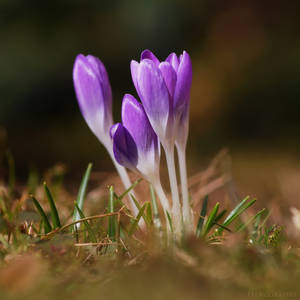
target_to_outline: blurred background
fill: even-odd
[[[190,175],[204,168],[220,149],[227,147],[231,153],[235,179],[253,195],[252,187],[260,183],[263,190],[267,189],[265,181],[275,186],[279,175],[281,183],[286,181],[283,190],[290,192],[289,184],[300,181],[299,141],[300,117],[300,5],[298,1],[254,0],[235,1],[195,0],[135,0],[131,1],[119,0],[104,1],[88,0],[19,1],[14,0],[0,0],[0,34],[1,38],[0,55],[0,153],[2,161],[6,150],[10,149],[15,159],[19,178],[26,178],[29,169],[35,166],[40,172],[59,162],[65,163],[69,174],[80,174],[90,160],[95,163],[95,170],[113,170],[110,159],[86,125],[79,111],[73,89],[72,70],[74,59],[78,53],[97,55],[104,63],[108,70],[113,90],[115,120],[118,122],[122,95],[127,92],[134,93],[129,67],[131,58],[138,60],[142,49],[151,49],[161,60],[171,52],[189,51],[193,62],[193,81],[191,101],[190,138],[188,148],[188,160]],[[6,168],[4,163],[0,170],[0,177],[6,177]]]

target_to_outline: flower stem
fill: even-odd
[[[112,159],[114,164],[120,177],[123,184],[126,190],[130,188],[132,185],[131,181],[125,168],[117,163],[113,157]],[[130,195],[128,193],[128,196],[131,208],[134,214],[136,217],[139,211]],[[134,193],[131,189],[130,193],[135,197]]]
[[[168,199],[162,187],[160,180],[156,180],[156,181],[152,183],[152,185],[157,195],[160,200],[161,204],[162,205],[166,221],[167,229],[168,227],[169,232],[171,232],[171,226],[169,223],[168,217],[167,215],[167,211],[170,212],[169,200]]]
[[[190,208],[188,189],[187,175],[186,162],[185,147],[180,147],[176,145],[177,149],[179,165],[180,172],[180,176],[182,195],[183,205],[182,209],[183,213],[183,220],[185,228],[190,232],[193,228],[193,216],[191,212],[191,206]]]
[[[174,219],[174,229],[175,235],[179,235],[180,237],[181,213],[181,204],[180,204],[178,188],[176,172],[175,166],[174,155],[174,144],[167,147],[163,145],[165,151],[170,184],[171,191],[172,195],[172,215]]]
[[[170,209],[169,202],[167,198],[160,182],[161,181],[159,181],[152,184],[156,193],[158,196],[160,200],[162,206],[164,210],[165,210],[169,211]]]

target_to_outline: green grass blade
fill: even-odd
[[[197,225],[196,232],[196,236],[197,238],[200,237],[204,222],[204,218],[205,218],[207,212],[208,196],[209,195],[205,196],[204,200],[203,201],[202,207],[199,219]]]
[[[227,210],[225,209],[223,210],[217,215],[215,219],[215,223],[218,223],[219,220],[223,218],[222,217],[226,214]]]
[[[88,233],[88,235],[90,239],[91,242],[96,243],[97,241],[96,235],[95,234],[93,230],[88,222],[88,221],[84,220],[86,221],[83,221],[85,227]],[[82,211],[79,207],[77,203],[75,203],[75,207],[77,210],[81,219],[84,219],[85,217],[84,213]]]
[[[223,223],[224,225],[228,223],[226,222],[229,222],[232,217],[237,214],[237,213],[248,200],[249,198],[249,196],[245,197],[230,213],[226,218]]]
[[[249,198],[248,196],[238,204],[231,212],[224,221],[222,225],[226,227],[229,225],[241,215],[242,213],[256,202],[256,199],[253,199],[248,202],[247,202]],[[219,228],[218,230],[218,234],[222,233],[223,229],[224,228]]]
[[[243,230],[248,227],[251,223],[261,216],[266,210],[265,208],[261,210],[256,214],[249,219],[246,223],[242,224],[237,228],[236,232],[239,232]]]
[[[165,211],[166,213],[169,224],[171,232],[173,232],[173,228],[172,219],[168,211],[167,210]]]
[[[119,196],[119,199],[122,200],[131,190],[135,188],[135,186],[143,179],[139,179],[137,180],[124,192]]]
[[[208,233],[209,231],[215,223],[215,219],[217,215],[219,207],[219,203],[216,203],[216,204],[208,216],[207,220],[204,225],[203,230],[201,233],[201,236],[205,237]]]
[[[31,200],[32,198],[33,203],[40,215],[42,220],[43,220],[45,234],[46,234],[52,231],[52,228],[46,214],[45,213],[43,209],[39,203],[35,198],[33,195],[30,195]]]
[[[111,240],[114,241],[116,240],[117,226],[116,220],[116,216],[109,216],[108,223],[108,235]],[[113,186],[110,186],[109,191],[109,196],[108,209],[108,213],[113,213],[114,211],[114,190]]]
[[[131,236],[132,236],[135,231],[137,230],[138,224],[141,218],[144,214],[145,208],[146,210],[147,203],[148,202],[144,203],[140,210],[139,211],[139,212],[133,223],[132,223],[128,232],[128,235]]]
[[[44,183],[44,187],[45,193],[47,197],[50,207],[51,217],[54,229],[61,227],[61,225],[59,217],[55,203],[51,193],[45,181]]]
[[[87,168],[82,179],[78,193],[77,197],[76,202],[81,211],[83,210],[83,208],[86,192],[87,187],[91,172],[92,168],[92,163],[89,163]],[[75,206],[73,216],[73,221],[76,221],[80,219],[80,215],[78,211]],[[75,225],[77,228],[78,230],[80,227],[80,223],[79,223]]]
[[[153,218],[152,207],[150,202],[146,202],[147,204],[145,215],[146,218],[145,219],[146,224],[149,226],[151,226],[153,223]]]
[[[135,205],[140,212],[141,207],[139,203],[136,198],[132,195],[130,195],[133,200]]]
[[[161,221],[160,219],[159,212],[156,199],[155,192],[153,187],[150,183],[150,191],[151,201],[153,212],[153,222],[155,227],[160,230],[162,227]]]

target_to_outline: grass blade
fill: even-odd
[[[139,211],[139,212],[133,223],[132,223],[128,232],[128,235],[131,236],[132,236],[132,235],[136,230],[138,226],[138,224],[141,218],[144,214],[145,209],[148,204],[146,203],[148,202],[144,203],[143,205]]]
[[[136,198],[132,195],[129,196],[132,198],[135,205],[138,209],[140,212],[141,207],[139,203]]]
[[[208,195],[204,198],[201,211],[197,226],[196,231],[196,236],[197,238],[200,237],[203,226],[205,215],[206,217],[207,209],[208,199]]]
[[[166,213],[169,224],[170,228],[170,230],[173,234],[173,228],[172,219],[168,211],[167,210],[165,211]]]
[[[162,226],[159,214],[156,198],[153,186],[150,183],[150,191],[151,201],[153,213],[153,221],[154,225],[157,229],[161,230]]]
[[[117,227],[116,221],[116,217],[114,216],[109,216],[108,223],[108,234],[109,238],[113,241],[115,241],[116,237]],[[113,213],[114,211],[114,190],[113,186],[110,186],[109,191],[108,213]]]
[[[45,193],[47,197],[50,207],[51,217],[54,229],[61,227],[61,225],[59,217],[55,203],[51,193],[45,181],[44,183],[44,187]]]
[[[232,218],[232,216],[233,218],[248,200],[249,198],[249,196],[246,197],[230,212],[230,213],[226,218],[223,223],[224,225],[229,223]]]
[[[96,243],[97,241],[96,235],[95,234],[93,230],[87,220],[86,220],[84,221],[83,222],[85,227],[88,233],[88,235],[90,239],[91,242]],[[84,213],[82,211],[79,207],[77,203],[75,203],[75,207],[77,210],[81,219],[84,219],[85,217]]]
[[[147,203],[145,216],[145,218],[146,216],[145,221],[148,226],[151,226],[153,223],[153,218],[152,207],[150,202],[145,202]]]
[[[81,211],[83,210],[83,208],[86,192],[87,187],[91,172],[92,168],[92,163],[89,163],[87,168],[82,179],[78,193],[77,197],[76,202]],[[73,220],[74,221],[76,221],[80,219],[80,215],[77,209],[75,208],[74,207]],[[75,225],[77,228],[78,230],[80,227],[80,223],[79,223]]]
[[[266,210],[265,208],[261,210],[256,214],[249,219],[246,223],[242,224],[237,228],[236,232],[239,232],[243,230],[248,227],[251,223],[262,215]]]
[[[135,188],[135,186],[143,179],[139,178],[141,179],[136,180],[132,185],[119,196],[119,199],[122,200],[131,190]],[[130,196],[132,196],[131,194]]]
[[[45,213],[43,209],[39,203],[35,198],[33,195],[30,195],[31,200],[32,198],[33,203],[40,215],[44,225],[44,230],[45,234],[46,234],[52,231],[52,228],[46,214]]]
[[[226,227],[230,224],[242,214],[242,213],[256,202],[256,199],[253,199],[248,202],[247,202],[249,198],[248,196],[240,202],[230,213],[224,221],[222,225]],[[223,229],[224,228],[219,228],[218,230],[218,234],[222,233]]]
[[[203,230],[201,233],[201,236],[205,237],[208,233],[209,231],[215,223],[215,219],[217,215],[219,207],[219,203],[216,203],[216,204],[208,216],[207,220],[204,225]]]
[[[217,223],[221,218],[222,220],[222,217],[226,214],[227,210],[225,209],[223,210],[217,215],[215,219],[215,223]]]

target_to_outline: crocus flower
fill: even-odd
[[[176,174],[174,160],[174,146],[176,142],[177,149],[181,152],[179,155],[181,180],[183,199],[183,215],[184,221],[188,222],[190,215],[187,187],[185,159],[185,151],[188,133],[188,123],[190,92],[192,77],[192,69],[190,57],[185,50],[178,58],[175,53],[171,53],[164,62],[160,62],[154,54],[148,50],[144,50],[141,55],[141,62],[131,61],[131,72],[134,85],[139,96],[143,104],[151,125],[158,136],[166,153],[169,176],[173,202],[173,213],[179,224],[180,220],[180,206]]]
[[[109,134],[110,127],[113,125],[112,110],[112,92],[107,72],[104,65],[97,57],[90,55],[85,56],[80,53],[76,58],[73,70],[73,80],[78,103],[82,114],[91,131],[96,135],[99,140],[107,149],[126,189],[128,189],[131,185],[129,177],[124,167],[120,166],[114,159],[112,141]],[[130,197],[131,207],[136,216],[138,212],[137,209]]]
[[[169,209],[168,201],[161,187],[159,172],[160,156],[160,145],[157,136],[153,130],[143,107],[132,95],[126,94],[123,99],[122,106],[122,124],[118,123],[112,126],[110,131],[113,141],[113,149],[115,158],[118,163],[140,174],[153,185],[160,198],[162,205],[165,210]]]
[[[73,78],[75,90],[80,109],[83,116],[90,129],[105,146],[109,146],[110,142],[109,134],[109,130],[113,123],[112,116],[112,92],[107,72],[102,62],[98,58],[91,55],[86,56],[79,54],[76,58],[73,71]]]

